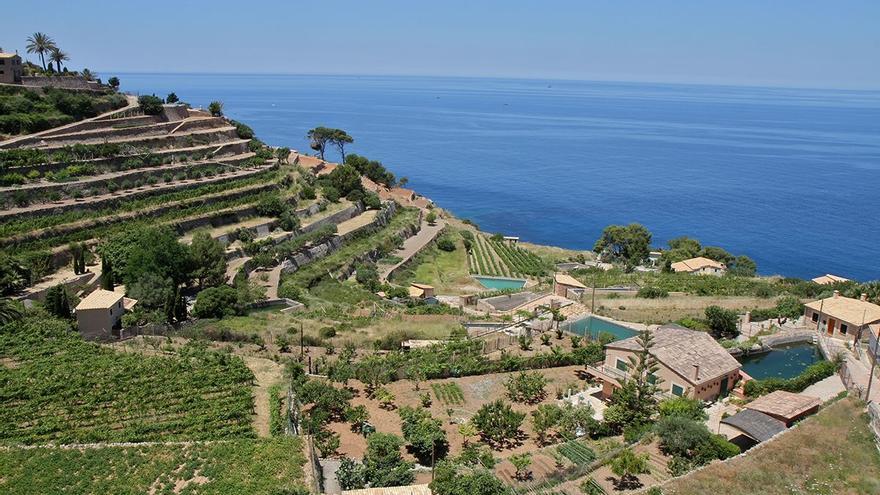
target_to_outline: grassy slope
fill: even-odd
[[[10,495],[60,493],[96,493],[115,494],[130,493],[245,494],[261,494],[284,493],[302,484],[304,457],[301,441],[297,438],[279,438],[268,440],[240,440],[213,444],[167,445],[73,449],[49,448],[0,450],[0,492]]]
[[[861,406],[854,399],[844,399],[832,405],[773,443],[744,457],[722,464],[717,464],[671,484],[664,488],[666,495],[714,495],[758,493],[767,495],[812,494],[880,494],[880,458]]]
[[[456,231],[443,236],[455,240],[456,250],[451,252],[446,252],[437,248],[435,244],[428,247],[419,254],[404,270],[400,270],[393,278],[394,283],[406,286],[411,282],[418,282],[433,285],[439,293],[445,294],[459,292],[462,287],[476,285],[469,273],[467,255],[461,238]]]

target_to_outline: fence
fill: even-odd
[[[877,444],[878,449],[880,449],[880,405],[874,402],[869,402],[868,407],[868,412],[870,419],[869,425],[871,429],[875,436],[875,441]]]

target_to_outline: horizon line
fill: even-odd
[[[559,82],[607,83],[630,84],[649,84],[683,86],[702,86],[771,89],[815,90],[865,92],[880,92],[880,86],[874,87],[856,87],[789,85],[785,83],[745,83],[723,82],[687,82],[683,81],[638,79],[631,80],[612,78],[583,79],[572,77],[544,77],[460,75],[409,74],[349,73],[269,72],[242,72],[208,71],[201,72],[185,71],[162,71],[158,70],[132,71],[116,71],[96,69],[95,73],[112,75],[187,75],[200,76],[204,75],[223,76],[292,76],[315,77],[365,77],[459,79],[481,79]]]

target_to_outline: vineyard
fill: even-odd
[[[433,383],[431,386],[435,395],[440,402],[446,405],[460,405],[464,403],[464,399],[463,392],[457,383]]]
[[[244,439],[205,444],[180,444],[98,447],[83,449],[51,448],[17,449],[0,449],[0,494],[13,495],[59,493],[103,493],[107,494],[138,493],[170,494],[174,493],[201,494],[308,493],[303,486],[303,466],[305,462],[300,438],[286,437],[256,440]]]
[[[577,441],[569,441],[559,446],[557,450],[560,454],[578,466],[589,464],[596,459],[596,455],[592,449],[585,445]]]
[[[175,355],[164,357],[117,353],[84,341],[76,334],[69,331],[67,323],[43,317],[31,317],[14,325],[8,325],[0,335],[0,403],[0,441],[32,444],[183,440],[201,440],[255,436],[251,424],[253,409],[252,385],[253,374],[240,359],[228,354],[209,351],[195,344],[184,346]]]
[[[473,247],[468,257],[470,272],[474,274],[508,277],[520,277],[527,276],[538,277],[547,273],[548,267],[542,259],[528,250],[509,244],[502,240],[486,238],[484,235],[478,234],[474,236]]]

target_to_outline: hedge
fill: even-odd
[[[758,397],[772,392],[778,390],[783,390],[796,393],[802,391],[809,386],[835,374],[841,365],[836,359],[832,361],[822,361],[809,366],[802,373],[795,377],[789,379],[775,378],[770,378],[759,380],[752,380],[745,383],[744,390],[745,394],[750,397]]]

